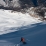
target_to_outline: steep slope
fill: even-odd
[[[3,46],[1,45],[5,46],[46,46],[46,22],[41,22],[43,23],[34,24],[31,26],[31,25],[27,27],[31,27],[29,28],[24,30],[18,30],[20,31],[10,33],[3,35],[0,36],[0,42],[1,44],[0,45]],[[28,44],[23,45],[20,41],[21,37],[24,37],[27,43]],[[35,27],[32,27],[33,26]],[[6,44],[7,44],[8,45],[6,45]]]

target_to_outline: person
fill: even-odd
[[[21,38],[21,41],[19,42],[23,42],[21,43],[26,44],[25,40],[22,36]]]

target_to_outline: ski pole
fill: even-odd
[[[31,40],[27,39],[25,40],[29,41]]]

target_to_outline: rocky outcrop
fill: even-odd
[[[46,7],[46,0],[0,0],[0,6],[13,8],[23,8],[21,9],[25,8],[32,7],[42,6]]]

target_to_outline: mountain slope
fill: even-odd
[[[13,13],[15,12],[13,12],[12,14],[10,10],[0,10],[0,35],[11,32],[17,31],[22,27],[26,27],[28,25],[38,23],[42,21],[38,20],[38,18],[31,17],[28,13],[22,14],[24,13],[18,12]],[[2,15],[2,13],[3,13],[3,14]]]
[[[41,1],[40,0],[0,0],[0,6],[3,6],[4,9],[7,9],[8,8],[8,9],[13,9],[16,8],[17,9],[18,8],[19,9],[29,8],[29,7],[37,7],[37,6],[40,6],[41,7],[42,6],[46,7],[46,0],[41,0]],[[4,8],[5,6],[6,8]],[[2,8],[2,7],[1,7]]]
[[[2,35],[0,36],[0,40],[2,40],[2,44],[0,44],[2,46],[2,44],[3,44],[3,46],[6,45],[6,46],[9,45],[9,46],[14,46],[15,45],[15,46],[46,46],[46,22],[43,22],[43,23],[34,24],[32,26],[30,26],[30,28],[24,30],[20,30],[16,32],[13,32],[13,33],[8,33],[8,34]],[[24,37],[27,43],[27,44],[24,45],[20,42],[21,37]],[[32,29],[31,27],[34,26]],[[7,42],[5,42],[6,40]],[[5,43],[7,43],[7,45]],[[4,44],[3,44],[4,41]],[[0,42],[1,43],[1,41]],[[8,43],[8,42],[10,42]],[[20,44],[19,44],[20,43]]]

